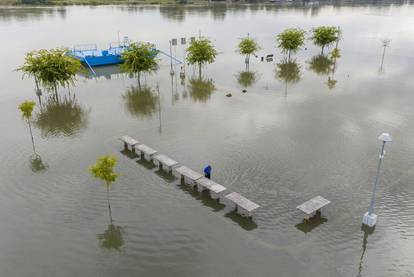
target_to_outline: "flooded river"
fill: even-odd
[[[0,272],[1,276],[320,276],[354,276],[391,277],[414,276],[414,78],[414,5],[400,1],[395,3],[371,4],[276,6],[269,5],[192,7],[157,7],[97,6],[26,8],[0,8],[1,59],[0,72],[0,154]],[[197,70],[187,65],[185,79],[179,78],[180,65],[173,65],[176,73],[171,78],[169,60],[163,57],[159,72],[143,77],[146,89],[138,90],[136,78],[120,72],[117,67],[98,68],[96,77],[87,72],[79,74],[75,87],[59,90],[59,105],[52,101],[47,91],[36,96],[33,80],[14,70],[23,64],[24,54],[30,50],[95,43],[101,48],[118,39],[118,31],[121,38],[127,34],[133,40],[154,42],[160,49],[169,52],[169,39],[202,35],[211,38],[219,53],[216,62],[203,68],[203,77],[199,79]],[[207,163],[213,166],[212,178],[232,191],[236,191],[260,205],[253,221],[246,220],[201,194],[189,190],[167,175],[158,173],[147,164],[135,160],[123,151],[118,138],[124,134],[130,135],[199,172]],[[344,37],[339,43],[341,57],[334,62],[319,55],[321,51],[309,41],[289,64],[276,47],[275,35],[287,27],[300,27],[307,30],[320,25],[340,26]],[[362,216],[368,207],[377,164],[380,144],[376,137],[383,132],[390,132],[394,141],[387,145],[384,172],[377,193],[376,212],[380,218],[374,232],[361,228]],[[86,168],[107,152],[119,158],[117,170],[122,175],[110,191],[113,222],[109,219],[105,186],[90,176]],[[316,195],[321,195],[332,202],[319,217],[308,223],[302,223],[303,216],[295,207]],[[263,46],[257,57],[251,59],[250,72],[245,72],[244,58],[236,52],[236,45],[248,33]],[[37,104],[33,121],[34,145],[39,156],[34,158],[28,125],[21,117],[17,107],[23,100],[34,100]],[[185,48],[180,43],[171,50],[178,59],[183,58]],[[274,54],[273,62],[259,61],[266,54]],[[392,40],[383,55],[383,39]]]

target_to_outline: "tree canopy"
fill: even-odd
[[[151,44],[145,43],[131,43],[128,48],[128,49],[122,52],[121,57],[124,62],[121,66],[124,71],[134,74],[138,74],[138,81],[140,86],[140,73],[145,72],[150,73],[156,71],[158,68],[158,62],[159,62],[157,58],[158,52]]]
[[[312,29],[312,35],[311,39],[313,40],[314,44],[321,47],[321,52],[323,55],[324,48],[331,45],[340,38],[341,32],[340,28],[333,26],[321,26]]]
[[[291,53],[295,53],[304,45],[305,37],[305,31],[301,29],[297,28],[291,28],[284,30],[282,33],[278,34],[276,39],[278,43],[278,47],[281,49],[282,53],[288,54],[289,58],[290,58]]]
[[[257,42],[254,39],[247,37],[241,40],[238,45],[238,52],[243,55],[250,55],[256,52],[261,49],[261,48]]]
[[[191,41],[189,46],[187,49],[187,61],[191,64],[198,64],[199,66],[200,76],[201,78],[201,66],[206,63],[210,63],[209,64],[214,62],[217,55],[218,54],[214,46],[210,40],[207,38],[201,37],[192,41]]]
[[[24,74],[35,78],[40,85],[50,91],[53,90],[57,93],[57,87],[60,86],[65,87],[73,84],[76,79],[76,73],[83,69],[80,61],[70,56],[66,55],[67,51],[66,49],[56,48],[57,49],[33,51],[26,54],[24,65],[17,69]]]
[[[108,155],[106,155],[101,157],[97,160],[96,164],[89,167],[89,170],[93,177],[95,177],[104,181],[108,189],[109,188],[110,188],[113,182],[117,181],[116,180],[119,176],[119,174],[114,171],[114,168],[117,162],[117,158],[114,156]]]
[[[18,108],[21,112],[24,119],[28,120],[32,117],[32,113],[36,105],[34,101],[27,101],[27,100],[23,102],[18,106]]]

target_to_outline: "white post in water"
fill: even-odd
[[[385,153],[385,146],[386,142],[391,142],[392,140],[391,136],[387,133],[382,133],[378,138],[382,143],[381,149],[379,157],[379,162],[378,166],[374,185],[370,204],[368,211],[364,214],[363,219],[363,224],[364,224],[370,227],[374,227],[376,225],[377,219],[377,215],[373,213],[375,201],[375,196],[376,190],[381,172],[382,163]]]

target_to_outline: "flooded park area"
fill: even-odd
[[[403,1],[364,3],[350,1],[344,4],[277,5],[273,4],[188,6],[78,6],[56,7],[0,7],[1,58],[0,73],[0,146],[2,161],[0,165],[0,276],[330,276],[414,277],[414,99],[414,3]],[[35,50],[95,43],[101,48],[127,35],[131,40],[151,42],[168,54],[170,39],[179,39],[171,51],[178,60],[183,60],[189,39],[200,35],[210,38],[218,52],[215,62],[203,67],[201,77],[196,67],[185,65],[185,78],[180,77],[181,65],[174,61],[171,75],[170,59],[162,55],[159,69],[154,74],[144,74],[139,85],[136,77],[122,72],[117,66],[96,67],[94,75],[89,69],[79,73],[73,87],[58,89],[59,102],[46,90],[36,91],[34,80],[15,70],[23,64],[26,53]],[[121,135],[129,135],[199,172],[209,163],[212,167],[212,180],[260,205],[252,219],[242,217],[224,205],[182,184],[172,176],[155,170],[153,165],[136,159],[122,147]],[[342,55],[334,60],[321,55],[321,49],[307,39],[303,48],[288,61],[277,47],[276,35],[288,27],[302,28],[307,31],[322,25],[340,26],[343,38],[337,43]],[[377,166],[380,143],[377,138],[383,132],[390,133],[393,139],[387,146],[381,179],[377,189],[375,208],[379,220],[374,230],[360,224],[369,204]],[[121,174],[110,190],[111,215],[108,215],[107,191],[102,183],[92,178],[87,168],[104,154],[113,154],[119,159],[115,170]],[[306,222],[296,206],[318,195],[331,201],[321,214]],[[250,59],[249,71],[245,69],[244,57],[237,52],[237,43],[248,34],[258,42],[262,49]],[[28,125],[17,108],[25,100],[36,101],[32,126],[33,143]],[[183,37],[187,39],[186,45],[180,44]],[[260,59],[273,54],[272,59]]]

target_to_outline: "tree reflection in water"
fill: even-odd
[[[152,117],[153,113],[157,111],[158,107],[158,101],[159,97],[150,87],[144,86],[140,88],[136,86],[131,86],[126,92],[122,97],[123,97],[127,111],[132,115],[138,117]]]
[[[124,234],[123,228],[112,223],[112,219],[111,222],[108,226],[108,227],[104,232],[103,234],[98,234],[97,237],[99,241],[102,248],[108,249],[112,249],[120,251],[123,245],[124,245],[123,232]]]
[[[275,74],[276,78],[285,83],[285,97],[287,97],[287,94],[288,84],[293,84],[299,82],[301,79],[301,74],[300,67],[296,62],[295,60],[285,58],[278,63],[276,67]]]
[[[311,70],[318,75],[328,75],[331,73],[332,67],[335,63],[328,57],[324,55],[320,54],[319,55],[313,56],[309,62],[308,61],[309,66],[309,70]]]
[[[34,154],[30,156],[30,166],[31,170],[35,173],[41,173],[45,171],[48,167],[48,165],[44,162],[39,154],[35,153]]]
[[[216,88],[213,80],[211,79],[205,78],[190,78],[189,81],[188,87],[190,96],[193,101],[205,103],[206,102],[210,99],[211,95],[215,90]]]
[[[49,97],[38,113],[35,122],[35,126],[40,129],[43,137],[56,136],[74,136],[87,127],[88,121],[89,110],[86,110],[81,106],[78,103],[75,95],[64,97],[63,101],[56,101],[53,97]]]
[[[240,72],[236,75],[237,81],[239,84],[241,86],[245,88],[252,86],[253,84],[257,82],[257,75],[255,72],[243,71],[241,72]]]

